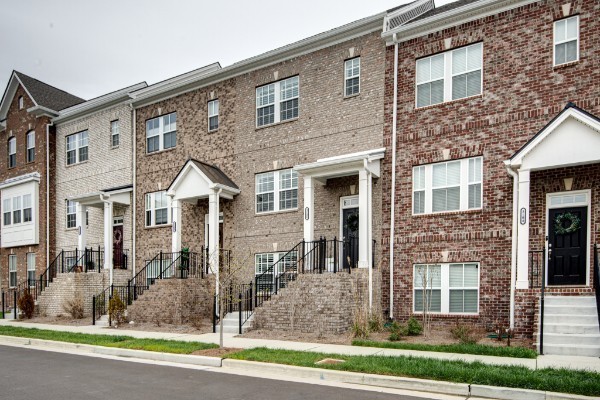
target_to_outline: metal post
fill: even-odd
[[[254,307],[258,307],[258,278],[257,276],[254,280],[255,284],[254,299]]]
[[[127,288],[127,305],[131,305],[131,294],[130,281],[128,281]]]
[[[337,239],[334,235],[333,246],[334,260],[333,271],[335,273],[337,273],[338,267],[338,254]]]
[[[276,295],[278,292],[279,280],[277,275],[275,275],[275,291],[274,291]]]
[[[160,268],[159,279],[162,279],[163,256],[163,252],[161,250],[160,254],[160,258],[159,267]]]
[[[544,335],[544,313],[545,291],[545,247],[542,251],[542,271],[541,302],[540,325],[540,354],[543,355],[544,353],[543,349]]]
[[[2,319],[6,318],[5,317],[5,313],[6,309],[5,304],[5,293],[2,289]]]
[[[13,297],[14,301],[13,306],[14,315],[14,319],[17,320],[17,290],[15,289],[13,293]]]
[[[64,250],[62,250],[61,253],[61,272],[64,272]],[[56,269],[56,273],[58,273],[58,268],[54,268]]]
[[[238,296],[239,312],[239,334],[242,334],[242,295],[241,290]]]
[[[249,309],[252,313],[253,309],[253,300],[252,302],[253,296],[253,285],[252,280],[249,285],[250,285],[249,288],[250,291],[249,296]]]
[[[302,262],[302,272],[304,275],[305,269],[304,269],[306,253],[305,250],[306,250],[305,245],[305,241],[303,238],[301,248],[302,254],[301,252]]]
[[[213,298],[213,316],[212,320],[213,324],[213,333],[216,333],[216,311],[217,313],[216,306],[217,302],[217,298],[216,294]]]
[[[93,299],[92,310],[92,325],[95,325],[96,319],[96,296],[94,295],[92,299]]]

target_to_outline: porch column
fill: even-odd
[[[516,289],[528,289],[529,286],[528,277],[529,230],[530,218],[530,170],[518,170],[519,191],[518,212],[518,227],[517,231],[518,235],[517,254],[517,266]]]
[[[82,205],[78,202],[76,205],[76,222],[78,229],[78,248],[79,252],[84,252],[86,247],[87,239],[86,213],[87,209],[86,205]]]
[[[369,194],[371,190],[371,176],[366,169],[361,169],[359,172],[359,253],[358,268],[368,268],[370,256],[369,253],[369,213]]]
[[[182,202],[179,200],[172,199],[171,203],[172,213],[172,252],[175,253],[181,251],[181,234],[182,230],[181,221],[181,208]]]
[[[304,216],[303,214],[304,222],[304,241],[310,242],[314,240],[314,179],[310,176],[303,176],[304,186]]]
[[[104,269],[109,269],[109,284],[112,285],[113,281],[113,205],[112,201],[104,201]]]
[[[211,269],[215,275],[216,281],[216,293],[218,296],[219,290],[219,246],[219,204],[220,190],[213,189],[209,195],[209,249],[210,265]]]

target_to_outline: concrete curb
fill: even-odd
[[[193,355],[176,354],[117,348],[89,345],[38,339],[4,336],[0,335],[0,344],[7,343],[5,344],[26,345],[37,346],[68,350],[77,350],[81,352],[121,357],[145,359],[145,360],[169,362],[193,365],[213,367],[221,367],[222,363],[222,359],[218,357],[197,356]]]

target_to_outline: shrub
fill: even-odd
[[[64,311],[70,314],[73,319],[82,319],[84,316],[84,300],[83,296],[80,292],[76,292],[71,300],[66,300],[63,306]]]
[[[477,339],[474,331],[471,326],[466,325],[458,324],[451,329],[451,333],[454,338],[458,340],[462,344],[473,344],[477,343]]]
[[[17,304],[19,309],[20,309],[23,316],[28,319],[32,319],[35,309],[35,302],[28,288],[18,299]]]
[[[375,312],[370,314],[368,324],[368,328],[370,332],[380,332],[382,331],[384,322],[383,321],[383,316],[379,313]]]
[[[110,320],[115,323],[116,326],[124,324],[126,321],[125,312],[126,308],[124,303],[118,294],[116,290],[115,290],[112,297],[109,301],[109,306],[108,311]]]
[[[406,336],[407,332],[407,330],[405,326],[397,323],[395,320],[388,328],[390,332],[389,340],[392,341],[397,341],[402,340],[402,336]]]
[[[407,335],[412,336],[417,336],[423,333],[423,327],[421,323],[414,317],[410,317],[407,322],[406,327],[406,331]]]

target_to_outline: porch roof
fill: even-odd
[[[76,196],[69,196],[68,200],[74,201],[86,206],[104,208],[104,201],[110,201],[115,204],[126,206],[130,205],[131,201],[130,194],[133,190],[133,185],[126,185],[122,186],[101,190]]]
[[[504,163],[513,169],[530,170],[541,170],[580,165],[600,163],[600,118],[578,107],[572,103],[568,103],[566,107],[508,160]]]
[[[170,185],[167,190],[167,194],[175,200],[179,200],[195,202],[198,199],[207,198],[212,191],[221,189],[221,197],[231,199],[240,192],[239,188],[223,171],[216,166],[212,165],[190,158],[186,162]]]
[[[323,183],[328,179],[347,176],[356,175],[360,170],[365,169],[372,173],[374,177],[380,177],[380,160],[384,158],[385,148],[379,148],[360,152],[320,159],[315,162],[293,166],[295,170],[305,176],[310,176]]]

